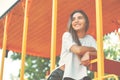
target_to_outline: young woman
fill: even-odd
[[[90,35],[87,35],[86,33],[88,29],[89,25],[89,21],[87,15],[81,10],[76,10],[78,11],[74,11],[70,16],[68,26],[68,31],[63,34],[62,41],[62,47],[60,59],[59,63],[59,67],[51,73],[51,74],[48,79],[49,80],[83,80],[87,78],[85,78],[87,75],[87,67],[85,66],[89,65],[89,62],[87,61],[83,61],[89,59],[90,58],[85,59],[86,56],[90,56],[88,55],[92,52],[96,52],[96,42],[94,38]]]

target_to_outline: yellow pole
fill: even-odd
[[[97,66],[98,76],[98,80],[102,80],[102,78],[104,75],[104,59],[103,46],[103,32],[102,19],[102,0],[95,0],[96,2],[96,25],[97,29],[96,27],[97,33],[97,57],[98,61]]]
[[[55,68],[56,56],[56,31],[57,17],[57,0],[53,0],[52,9],[52,25],[51,38],[51,64],[50,71],[51,71]]]
[[[25,63],[26,51],[26,47],[27,37],[28,23],[28,0],[25,1],[25,6],[24,19],[24,24],[23,33],[22,46],[22,56],[21,60],[22,58],[21,69],[20,76],[20,80],[24,80],[24,71]]]
[[[112,78],[112,77],[116,80],[118,80],[118,76],[114,74],[110,74],[102,77],[105,79],[106,78]]]
[[[4,31],[3,42],[2,54],[2,58],[0,68],[0,80],[4,79],[3,78],[4,65],[4,60],[6,53],[6,49],[7,37],[7,32],[8,20],[8,14],[5,19]]]
[[[98,77],[97,72],[94,72],[94,79],[96,79]]]

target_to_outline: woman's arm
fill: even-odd
[[[76,54],[79,55],[83,55],[87,52],[96,52],[96,49],[92,47],[83,46],[73,45],[72,46],[70,49],[70,51],[71,51]]]

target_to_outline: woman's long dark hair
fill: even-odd
[[[70,16],[68,24],[68,30],[71,34],[74,42],[75,42],[79,45],[81,46],[81,44],[79,40],[78,36],[75,30],[73,29],[72,24],[73,15],[76,13],[81,13],[85,19],[86,25],[85,29],[86,33],[89,27],[89,21],[87,15],[85,14],[86,13],[81,10],[77,10],[73,12]]]

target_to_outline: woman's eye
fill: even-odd
[[[72,20],[73,21],[76,19],[73,17]]]
[[[78,19],[82,19],[84,17],[80,16],[79,15]]]

